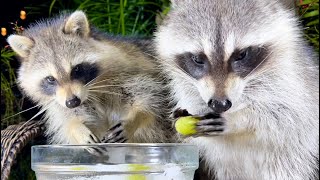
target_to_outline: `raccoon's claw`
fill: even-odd
[[[94,135],[90,136],[90,137],[93,142],[112,143],[123,143],[128,140],[125,138],[123,130],[124,130],[122,124],[120,123],[118,123],[107,131],[106,135],[103,137],[101,141],[95,136]],[[101,155],[107,156],[107,149],[98,146],[96,147],[91,147],[87,148],[88,152],[97,156],[103,156]],[[88,143],[91,144],[91,142]]]
[[[119,123],[117,124],[108,130],[106,134],[102,139],[101,141],[104,143],[123,143],[127,141],[127,139],[125,137],[124,133],[124,129],[121,123]]]
[[[91,130],[84,125],[83,124],[79,124],[70,129],[70,133],[72,136],[72,143],[79,144],[89,144],[98,143],[100,142],[99,138],[96,137],[91,131]]]
[[[213,136],[220,135],[225,129],[225,119],[220,117],[221,118],[204,119],[197,122],[196,127],[197,135],[206,135]]]
[[[100,138],[97,138],[94,134],[90,134],[89,137],[90,137],[90,141],[88,142],[89,144],[94,143],[98,143],[102,142],[98,139]]]
[[[77,127],[76,131],[73,132],[73,136],[76,141],[77,144],[91,144],[100,143],[99,137],[98,139],[86,126],[82,125]],[[106,152],[107,151],[103,148],[98,146],[96,147],[90,147],[86,148],[87,151],[92,154],[98,156],[104,155]]]
[[[103,156],[104,154],[104,157],[107,153],[107,150],[105,148],[97,146],[98,147],[89,147],[85,149],[89,152],[89,153],[94,155],[97,156]]]
[[[96,156],[101,156],[106,154],[107,152],[107,150],[106,149],[102,147],[97,146],[95,147],[90,147],[86,148],[87,151],[92,154]],[[89,141],[87,141],[87,144],[93,144],[102,142],[95,136],[95,135],[91,133],[89,136]]]

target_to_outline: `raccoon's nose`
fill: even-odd
[[[81,101],[77,96],[73,96],[68,100],[66,102],[66,106],[69,108],[74,108],[80,105]]]
[[[208,105],[215,113],[220,114],[226,111],[231,108],[232,104],[230,100],[226,99],[220,100],[214,99],[210,99],[208,103]]]

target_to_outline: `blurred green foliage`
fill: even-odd
[[[315,48],[318,53],[319,51],[319,0],[303,0],[298,3],[298,12],[303,24],[304,28],[304,34],[306,38],[310,43]]]
[[[116,34],[127,35],[152,35],[154,29],[156,25],[156,17],[162,13],[164,9],[168,9],[169,5],[169,0],[97,0],[93,1],[89,0],[54,0],[50,1],[46,1],[42,4],[35,5],[25,8],[33,14],[39,14],[42,10],[43,7],[49,7],[48,11],[48,15],[51,16],[64,10],[73,11],[77,9],[85,11],[91,23],[100,29],[110,33]]]
[[[5,47],[1,49],[1,100],[1,104],[5,104],[5,109],[2,110],[5,111],[1,113],[1,129],[8,126],[8,125],[16,123],[20,121],[21,117],[17,116],[14,118],[8,118],[17,112],[21,110],[20,105],[20,100],[16,98],[14,93],[12,87],[16,85],[16,78],[15,71],[16,70],[11,67],[11,62],[14,57],[15,53],[9,48]]]

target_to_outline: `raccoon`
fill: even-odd
[[[145,47],[150,45],[148,40],[136,40],[132,38],[124,38],[108,35],[89,25],[85,12],[76,11],[70,14],[64,13],[57,17],[39,22],[26,29],[22,35],[10,35],[7,40],[9,44],[16,53],[21,61],[21,65],[18,71],[18,83],[24,93],[32,100],[42,107],[42,111],[45,111],[46,133],[50,144],[83,144],[105,142],[146,142],[150,143],[161,142],[168,142],[167,134],[170,128],[166,127],[167,108],[165,96],[166,92],[158,68],[158,62],[152,58],[152,52],[147,52],[150,48]]]
[[[156,49],[164,71],[170,80],[171,98],[176,104],[175,110],[179,108],[195,116],[210,117],[199,121],[196,125],[197,132],[194,136],[181,137],[181,141],[195,144],[199,147],[205,165],[209,172],[207,179],[246,180],[264,179],[269,180],[287,180],[318,179],[319,159],[319,70],[316,61],[317,55],[311,47],[305,42],[299,22],[294,12],[285,7],[279,1],[249,0],[241,1],[235,0],[215,1],[197,0],[172,0],[172,8],[155,34]]]

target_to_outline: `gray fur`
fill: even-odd
[[[165,95],[166,91],[159,71],[157,62],[146,52],[136,45],[124,39],[112,38],[97,30],[93,31],[94,27],[90,27],[84,13],[79,10],[71,14],[63,14],[58,17],[41,21],[27,28],[22,35],[13,35],[8,38],[8,42],[21,58],[21,65],[18,72],[19,85],[26,95],[40,105],[45,113],[47,129],[46,133],[51,143],[66,144],[82,144],[99,142],[113,125],[122,123],[125,135],[129,142],[145,142],[149,143],[160,142],[169,142],[168,135],[170,131],[167,120],[167,105]],[[70,76],[74,66],[86,62],[89,69],[91,64],[99,70],[92,73],[98,72],[98,76],[86,83]],[[65,107],[65,101],[75,95],[81,100],[81,105],[72,109]],[[49,76],[53,76],[57,81],[55,88],[43,84],[44,79]],[[87,71],[86,77],[90,77],[91,71]]]
[[[225,120],[225,128],[223,132],[210,137],[196,137],[182,138],[183,142],[188,142],[198,145],[202,152],[202,156],[210,173],[208,178],[243,180],[263,179],[284,180],[318,179],[319,139],[319,76],[318,67],[315,63],[317,57],[313,51],[303,39],[302,30],[294,13],[277,1],[253,0],[240,1],[236,0],[214,1],[200,0],[196,1],[188,0],[173,0],[172,9],[157,31],[155,39],[157,52],[162,60],[163,69],[171,81],[170,84],[173,101],[177,103],[176,108],[186,109],[190,114],[199,115],[212,111],[207,105],[208,100],[218,92],[222,91],[229,97],[233,104],[230,109],[221,115]],[[244,49],[250,46],[268,47],[268,55],[263,61],[263,65],[257,67],[243,78],[234,73],[208,75],[198,79],[193,78],[176,63],[176,57],[184,53],[195,53],[204,52],[212,68],[219,61],[227,66],[229,58],[236,49]],[[218,86],[215,82],[220,80],[223,76],[223,86]]]

